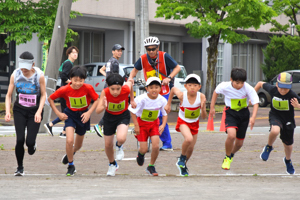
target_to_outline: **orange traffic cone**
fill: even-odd
[[[207,131],[214,131],[214,127],[213,116],[210,115],[212,114],[209,114],[207,126]]]
[[[221,131],[224,132],[226,131],[225,126],[225,122],[226,114],[225,109],[226,111],[226,107],[224,107],[222,116],[220,128],[220,133]]]

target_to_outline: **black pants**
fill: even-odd
[[[38,109],[27,109],[14,106],[13,110],[14,118],[14,122],[16,133],[16,140],[15,153],[17,160],[18,166],[21,167],[23,166],[24,152],[25,152],[24,148],[25,138],[25,128],[27,128],[26,145],[29,148],[33,148],[35,144],[37,135],[40,125],[40,123],[38,123],[34,122],[34,117],[37,110]],[[42,119],[43,117],[43,111],[42,113]]]

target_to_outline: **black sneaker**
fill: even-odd
[[[137,163],[139,166],[143,166],[144,162],[144,155],[141,155],[138,151],[138,155],[136,159]]]
[[[62,158],[61,162],[63,162],[61,163],[65,165],[68,164],[68,158],[66,153]]]
[[[158,173],[156,171],[154,166],[148,166],[146,170],[146,172],[150,175],[154,176],[158,176]]]
[[[47,124],[44,124],[45,129],[46,129],[49,134],[49,135],[54,136],[52,131],[52,127],[50,127],[49,123],[45,123]]]
[[[14,174],[14,176],[23,176],[24,174],[24,168],[22,167],[17,167],[17,169]]]
[[[62,133],[60,133],[59,137],[62,138],[66,138],[66,134]]]
[[[36,150],[37,144],[35,143],[36,144],[32,147],[28,147],[28,153],[29,155],[33,155],[34,154]]]
[[[76,172],[75,166],[73,165],[68,165],[68,170],[66,174],[68,176],[74,176],[74,175]]]

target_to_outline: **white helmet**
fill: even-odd
[[[149,36],[149,37],[144,40],[144,46],[147,47],[145,46],[158,45],[156,46],[160,45],[160,42],[158,38],[156,37]]]

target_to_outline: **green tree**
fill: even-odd
[[[51,40],[59,0],[41,0],[37,1],[31,0],[24,1],[16,0],[0,0],[0,33],[8,33],[8,35],[4,42],[8,43],[11,41],[15,41],[17,45],[24,43],[32,39],[32,34],[36,32],[40,41]],[[68,28],[65,43],[66,44],[69,42],[73,41],[72,36],[79,34]],[[75,11],[71,11],[70,18],[76,18],[77,15],[81,15],[80,13]],[[73,0],[74,2],[78,0]]]
[[[166,19],[172,18],[176,20],[186,19],[186,18],[191,17],[194,21],[185,25],[190,35],[195,38],[199,38],[208,37],[209,46],[207,49],[207,77],[205,93],[208,100],[210,100],[213,92],[216,86],[216,68],[218,52],[217,47],[220,39],[230,43],[243,42],[249,39],[246,35],[240,34],[235,31],[238,29],[242,30],[253,27],[257,29],[263,24],[269,22],[276,14],[273,10],[260,0],[156,0],[156,3],[159,5],[156,12],[156,17],[163,17]]]

